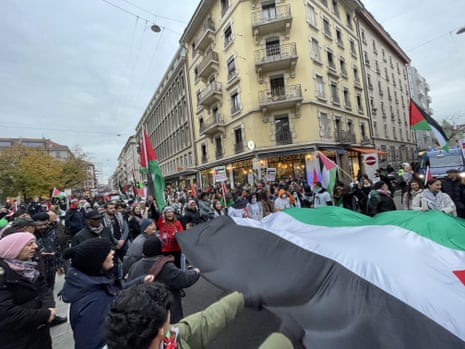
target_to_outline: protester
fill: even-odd
[[[427,188],[423,190],[421,194],[415,197],[412,203],[412,210],[418,210],[422,211],[433,210],[440,211],[457,217],[456,207],[453,201],[448,194],[441,192],[441,180],[434,178],[427,181]]]
[[[274,204],[274,210],[276,211],[280,211],[291,207],[290,199],[289,198],[285,189],[280,189],[278,192],[278,197],[275,199]]]
[[[413,208],[413,202],[414,198],[418,195],[420,195],[423,190],[423,185],[419,182],[414,179],[410,182],[409,186],[408,191],[404,194],[402,202],[403,208],[405,210],[412,210]]]
[[[71,246],[75,246],[87,240],[95,238],[99,238],[108,240],[115,249],[118,244],[118,240],[115,239],[109,228],[104,226],[102,222],[103,215],[98,212],[98,210],[92,210],[86,213],[85,226],[77,233],[73,237],[71,241]]]
[[[106,326],[105,336],[109,349],[117,349],[121,348],[132,349],[165,348],[204,349],[213,341],[220,331],[227,327],[245,307],[256,309],[262,309],[262,304],[258,297],[245,297],[240,293],[234,292],[224,297],[203,310],[186,317],[174,325],[170,327],[170,319],[173,300],[169,291],[163,284],[156,282],[149,284],[139,285],[122,291],[113,303],[106,319]],[[283,349],[302,348],[301,341],[305,333],[301,325],[289,316],[284,316],[282,320],[280,332],[272,333],[258,349]]]
[[[108,240],[94,238],[85,241],[76,246],[66,249],[63,254],[64,259],[71,259],[71,265],[65,277],[64,287],[60,293],[64,302],[71,304],[70,311],[70,320],[76,349],[99,349],[104,346],[103,329],[104,320],[113,299],[123,288],[144,281],[152,281],[154,276],[148,276],[135,279],[132,283],[126,284],[120,280],[113,280],[111,270],[114,266],[112,245]]]
[[[174,208],[170,206],[166,206],[163,210],[163,215],[158,218],[157,222],[157,226],[159,230],[159,235],[162,242],[162,253],[165,255],[172,255],[175,259],[175,264],[179,269],[181,266],[181,249],[176,240],[176,235],[184,230],[182,224],[176,217],[174,210]]]
[[[155,236],[150,236],[143,242],[143,258],[133,264],[129,271],[128,277],[128,281],[133,280],[143,275],[152,274],[155,280],[161,282],[167,286],[173,295],[174,299],[173,307],[171,310],[171,322],[174,323],[179,321],[183,316],[183,311],[181,298],[184,293],[183,289],[192,286],[199,279],[200,273],[199,268],[194,268],[190,270],[183,271],[174,265],[174,256],[162,256],[162,245],[160,239]]]
[[[247,204],[246,209],[248,213],[250,218],[260,221],[264,216],[263,209],[263,207],[260,201],[258,201],[257,197],[257,193],[251,193],[249,200]]]
[[[140,206],[137,204],[132,207],[128,221],[129,234],[129,238],[131,242],[141,233],[140,228],[140,223],[143,218],[142,215]]]
[[[141,233],[137,236],[135,240],[130,244],[128,251],[124,257],[123,262],[123,275],[127,274],[130,268],[134,263],[142,258],[143,252],[143,246],[146,239],[150,236],[154,236],[156,232],[156,227],[155,222],[151,219],[145,218],[139,223]]]
[[[69,208],[66,212],[65,217],[65,227],[67,228],[68,234],[72,237],[84,227],[85,223],[85,213],[86,215],[85,209],[78,206],[79,200],[77,199],[72,199]]]
[[[313,185],[312,189],[313,193],[313,198],[312,207],[314,208],[328,206],[332,206],[333,204],[331,197],[331,196],[328,191],[324,188],[323,187],[321,183],[321,182],[316,181]]]
[[[5,348],[52,349],[52,343],[50,333],[50,324],[55,317],[56,312],[54,299],[51,289],[47,287],[45,279],[39,272],[37,263],[32,261],[37,247],[35,235],[27,232],[18,232],[9,235],[0,240],[0,347]]]
[[[374,184],[374,188],[369,194],[367,211],[368,215],[373,216],[379,213],[389,211],[396,210],[396,206],[394,201],[389,190],[388,184],[381,180]]]
[[[223,207],[220,200],[216,199],[212,201],[214,202],[213,203],[212,205],[213,209],[214,217],[217,217],[226,215],[226,211]]]
[[[241,197],[240,196],[232,206],[228,208],[228,216],[232,217],[243,218],[249,218],[249,213],[247,210],[248,199]]]
[[[185,229],[188,229],[201,223],[201,219],[200,214],[195,201],[195,200],[190,199],[192,200],[189,200],[186,207],[185,206],[184,214],[182,218],[182,224]]]
[[[447,171],[447,177],[441,180],[441,191],[446,194],[451,198],[454,203],[456,207],[457,215],[462,218],[465,218],[465,201],[462,194],[465,190],[465,185],[463,185],[459,175],[459,171],[456,169],[451,169]]]

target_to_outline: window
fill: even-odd
[[[356,57],[356,48],[355,41],[352,39],[350,39],[350,49],[352,56]]]
[[[384,68],[386,82],[387,80],[389,83],[389,78],[388,71],[387,67]]]
[[[221,16],[225,16],[224,15],[228,9],[229,7],[229,0],[220,0],[221,8]]]
[[[221,136],[216,136],[215,139],[215,149],[216,157],[217,159],[222,157],[223,153],[222,141]]]
[[[291,144],[292,142],[292,138],[289,125],[289,119],[287,115],[281,115],[275,117],[275,121],[276,143],[279,144]]]
[[[316,16],[314,7],[309,4],[311,3],[307,3],[306,6],[306,8],[307,22],[314,27],[317,28]]]
[[[332,103],[335,104],[339,105],[340,103],[337,86],[337,84],[335,81],[331,81],[330,83],[330,87],[331,93]]]
[[[375,69],[379,76],[380,73],[380,70],[378,61],[376,59],[375,61]]]
[[[331,33],[329,21],[327,18],[323,18],[323,31],[326,36],[331,37]]]
[[[234,57],[230,57],[227,62],[228,80],[231,80],[237,74],[236,69],[235,61]]]
[[[373,128],[375,137],[378,137],[379,135],[377,126],[377,122],[375,121],[373,121]]]
[[[343,91],[344,102],[344,106],[347,108],[351,108],[350,96],[349,91],[347,88],[344,88]]]
[[[352,22],[351,15],[350,13],[346,13],[347,28],[348,27],[350,29],[352,29]]]
[[[362,113],[363,111],[363,106],[362,97],[360,93],[359,92],[356,96],[357,106],[359,112]]]
[[[201,152],[202,162],[206,162],[207,160],[207,148],[205,144],[202,144],[201,147]]]
[[[338,18],[340,17],[339,11],[338,4],[337,0],[333,0],[332,3],[333,7],[333,11],[334,15]]]
[[[192,50],[192,59],[196,56],[197,52],[196,47],[196,43],[194,42],[193,41],[191,46]]]
[[[239,93],[237,92],[233,92],[230,97],[231,105],[231,114],[234,114],[240,111],[240,106]]]
[[[280,54],[280,43],[279,38],[271,38],[266,40],[266,52],[267,56],[279,56]]]
[[[360,84],[360,79],[359,75],[358,68],[355,64],[353,67],[353,70],[354,80],[356,84]]]
[[[331,136],[331,132],[330,121],[327,113],[321,112],[319,114],[319,118],[320,136],[323,138],[330,138]]]
[[[361,30],[361,35],[362,41],[365,45],[366,43],[365,31],[362,29]]]
[[[314,38],[312,38],[311,43],[311,58],[316,61],[320,63],[321,63],[321,61],[320,48],[318,40]]]
[[[362,139],[366,139],[366,136],[365,125],[366,124],[362,123],[360,125],[360,131],[361,137]]]
[[[234,129],[234,134],[235,144],[243,144],[243,141],[242,130],[239,126],[238,128]]]
[[[343,43],[342,34],[341,30],[338,28],[336,28],[336,42],[339,47],[343,47]]]
[[[347,69],[344,57],[341,56],[340,59],[339,58],[341,72],[343,77],[347,78]]]
[[[276,6],[274,2],[270,2],[266,3],[263,3],[262,6],[262,20],[268,20],[275,19],[277,14],[276,11]]]
[[[229,26],[228,25],[224,31],[224,47],[227,47],[233,40],[233,38],[232,29],[230,25]]]
[[[377,54],[378,52],[376,47],[376,43],[375,40],[372,40],[372,46],[374,54]]]
[[[327,48],[327,59],[329,68],[333,70],[336,70],[336,67],[333,54],[331,49]]]
[[[367,51],[364,51],[364,57],[365,65],[368,67],[370,67],[370,62],[369,60]]]
[[[322,76],[318,75],[316,75],[315,78],[315,82],[316,96],[319,98],[325,98],[325,94],[324,81]]]
[[[373,89],[372,79],[371,78],[371,74],[367,74],[367,79],[368,87],[369,89]]]
[[[382,96],[383,96],[384,93],[383,92],[382,84],[381,81],[378,81],[378,85],[379,95]]]

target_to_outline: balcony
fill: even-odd
[[[217,149],[215,153],[216,160],[219,160],[223,158],[223,153],[222,149]]]
[[[208,162],[208,158],[206,154],[203,154],[201,157],[201,163],[204,164]]]
[[[262,91],[259,92],[259,103],[264,113],[268,110],[277,110],[285,108],[289,108],[295,106],[298,110],[303,99],[301,89],[301,85],[292,85],[285,88],[284,86],[270,90]]]
[[[222,90],[221,83],[217,82],[211,82],[205,89],[201,91],[200,92],[197,97],[197,104],[200,106],[207,107],[221,100],[222,96]]]
[[[261,35],[265,35],[271,33],[284,32],[288,38],[292,22],[292,17],[289,3],[286,5],[276,6],[275,8],[268,11],[260,10],[252,12],[251,16],[252,30],[257,44]]]
[[[296,46],[296,43],[289,43],[291,44],[277,45],[273,45],[266,48],[255,51],[255,62],[256,70],[259,75],[260,82],[263,82],[263,74],[269,72],[286,69],[291,71],[291,77],[295,77],[295,66],[298,58]]]
[[[206,135],[211,136],[218,133],[219,132],[223,132],[224,134],[224,120],[219,113],[218,115],[205,119],[201,119],[204,120],[200,123],[199,127],[199,131],[201,135],[205,134]]]
[[[336,130],[335,133],[335,138],[336,142],[340,143],[349,144],[354,144],[356,143],[355,134],[351,131]]]
[[[219,65],[219,60],[217,52],[213,51],[210,51],[203,59],[198,66],[198,76],[205,81],[213,73],[218,71]]]
[[[215,38],[215,25],[212,19],[208,18],[202,25],[201,32],[196,40],[197,46],[195,48],[201,52],[203,52],[214,42]]]
[[[244,152],[244,145],[241,141],[240,143],[235,143],[234,146],[234,150],[235,154],[241,153]]]
[[[282,130],[276,133],[276,143],[277,145],[281,145],[292,144],[292,135],[290,131],[288,130]]]

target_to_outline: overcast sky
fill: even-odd
[[[149,0],[2,0],[0,15],[0,137],[45,137],[71,148],[80,147],[100,171],[99,180],[106,179],[112,174],[117,162],[117,158],[128,137],[133,134],[136,125],[178,47],[179,38],[198,4],[199,0],[177,0],[173,1]],[[465,0],[428,0],[417,2],[407,0],[363,0],[364,4],[411,58],[413,64],[430,84],[434,117],[438,119],[448,118],[452,121],[465,123],[464,97],[465,83],[465,34],[455,35],[457,29],[465,26]],[[153,22],[162,27],[162,31],[156,34],[149,29]],[[412,7],[416,2],[421,7]]]

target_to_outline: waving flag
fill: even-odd
[[[53,189],[51,197],[53,198],[57,198],[61,199],[66,197],[66,193],[61,191],[55,187],[53,188],[55,189]]]
[[[330,193],[332,198],[335,182],[336,182],[337,166],[335,163],[325,156],[322,152],[318,152],[318,156],[321,164],[321,173],[322,177],[321,182],[324,188]]]
[[[416,130],[421,130],[432,131],[432,132],[440,147],[447,151],[448,149],[448,138],[446,134],[440,126],[430,115],[411,99],[409,107],[409,117],[410,125],[411,129]]]
[[[260,222],[249,219],[233,219],[229,217],[219,217],[189,230],[189,234],[180,234],[177,239],[189,261],[200,269],[206,279],[223,288],[262,296],[268,309],[278,314],[289,313],[306,329],[304,341],[308,348],[329,349],[347,348],[368,349],[409,349],[413,348],[448,349],[465,348],[465,327],[462,322],[465,311],[465,221],[436,211],[393,211],[370,217],[338,207],[324,207],[316,209],[294,208],[267,216]]]
[[[144,127],[141,143],[141,167],[146,170],[150,174],[149,178],[153,185],[155,201],[156,201],[158,209],[161,211],[165,206],[164,194],[165,186],[165,181],[160,168],[154,148],[152,147],[150,139],[145,128]]]

